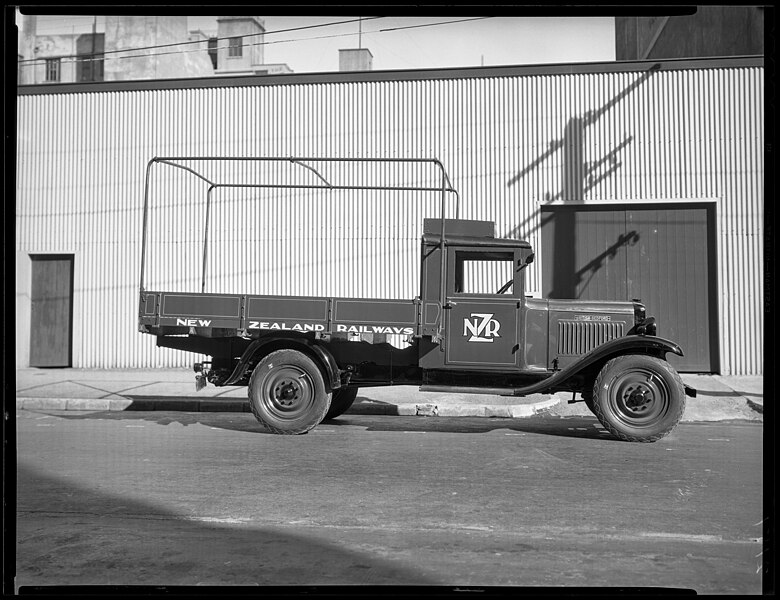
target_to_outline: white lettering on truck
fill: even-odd
[[[471,335],[467,341],[472,342],[487,342],[492,343],[496,337],[500,337],[498,333],[501,324],[495,319],[493,319],[493,314],[481,313],[471,313],[470,318],[464,318],[464,329],[463,336]]]
[[[272,322],[250,321],[248,328],[251,329],[277,330],[294,331],[301,331],[305,332],[314,331],[324,331],[325,327],[323,324],[297,323],[291,324],[291,325],[285,322],[280,323]]]
[[[211,325],[212,320],[194,319],[185,319],[177,318],[176,324],[177,326],[198,327],[207,327]]]
[[[401,327],[357,325],[335,324],[335,332],[364,333],[388,334],[411,335],[414,331],[413,327]]]
[[[410,335],[414,333],[414,327],[395,327],[380,325],[358,325],[336,324],[334,327],[335,332],[346,333],[362,333],[385,334]],[[325,331],[325,324],[274,322],[250,321],[247,329],[277,330],[284,331],[300,331],[304,332],[315,331]]]

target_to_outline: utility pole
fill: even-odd
[[[91,81],[96,81],[96,76],[95,72],[96,68],[96,61],[95,57],[96,45],[96,26],[97,16],[94,16],[93,20],[92,33],[91,45],[92,47],[90,59],[90,67]]]

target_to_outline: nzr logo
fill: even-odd
[[[492,313],[471,313],[470,318],[464,318],[464,330],[463,335],[466,336],[470,335],[467,342],[487,342],[492,343],[496,337],[500,337],[498,333],[501,324],[494,318]]]

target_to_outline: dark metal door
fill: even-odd
[[[446,361],[448,365],[476,366],[515,367],[517,360],[518,301],[514,298],[469,298],[457,297],[448,301],[451,308],[447,310],[446,349]]]
[[[627,301],[639,297],[646,306],[648,314],[657,318],[659,325],[658,335],[677,342],[686,354],[683,358],[668,354],[669,361],[679,370],[685,372],[717,372],[718,368],[715,268],[715,222],[714,205],[707,203],[619,206],[566,205],[545,207],[542,212],[543,292],[548,298]]]
[[[626,211],[627,228],[641,233],[637,243],[627,252],[627,296],[634,298],[641,298],[649,314],[658,317],[658,335],[677,342],[685,353],[684,357],[669,355],[670,362],[680,371],[695,372],[718,372],[718,366],[715,252],[715,227],[714,204],[672,208],[647,208]]]
[[[34,367],[71,367],[72,349],[72,306],[73,284],[73,255],[39,255],[32,256],[30,359],[30,365]]]

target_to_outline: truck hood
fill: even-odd
[[[550,299],[548,302],[548,307],[550,311],[561,312],[567,312],[585,314],[626,314],[629,318],[633,319],[634,311],[634,303],[629,301],[596,301],[568,300]]]

